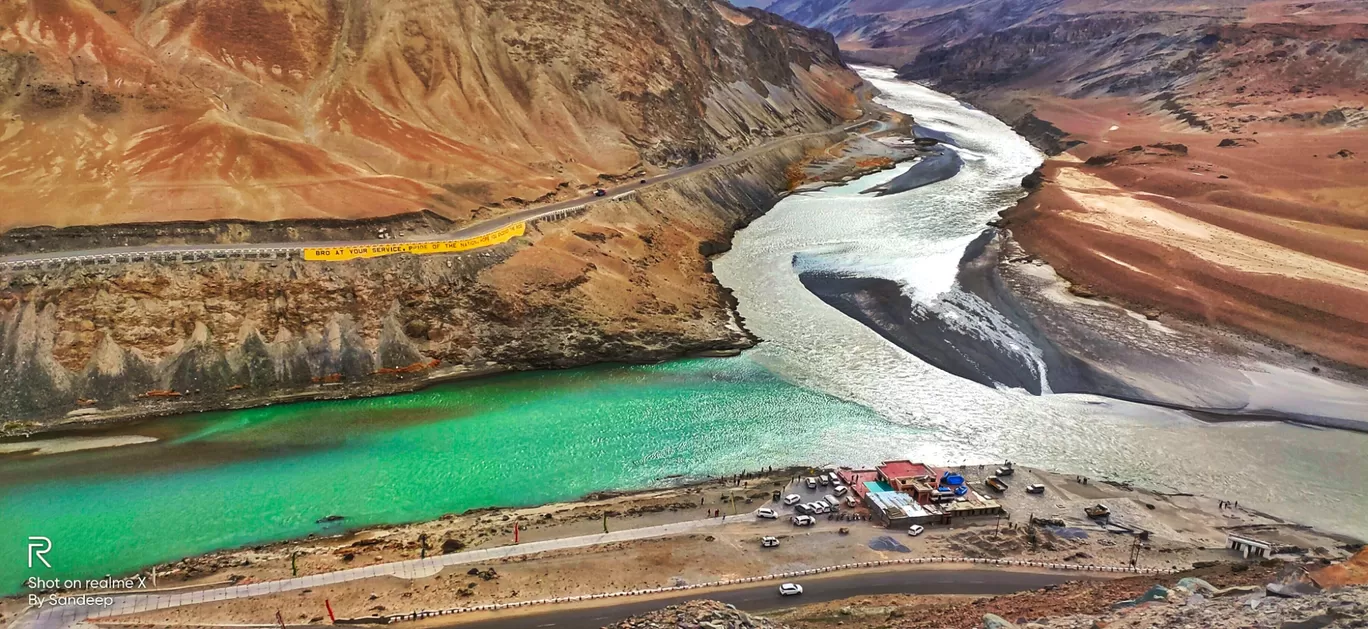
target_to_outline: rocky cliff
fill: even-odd
[[[788,166],[841,136],[797,138],[751,159],[689,175],[618,200],[605,200],[566,220],[533,224],[525,238],[463,255],[396,256],[341,263],[320,263],[298,260],[205,262],[192,264],[146,262],[14,275],[0,293],[0,412],[10,431],[36,430],[61,423],[253,405],[289,400],[377,394],[407,390],[435,380],[508,370],[567,367],[601,361],[657,361],[689,353],[744,348],[754,342],[733,316],[731,295],[712,278],[706,254],[724,248],[733,231],[772,206],[788,182]]]
[[[183,220],[380,217],[427,208],[456,221],[595,185],[602,179],[697,162],[784,134],[820,129],[858,113],[851,89],[859,80],[840,64],[832,38],[755,10],[743,11],[712,0],[475,0],[464,2],[333,0],[3,0],[0,7],[0,186],[5,202],[0,229]]]
[[[648,361],[753,343],[732,315],[730,296],[711,276],[706,255],[723,250],[734,230],[771,206],[790,183],[789,166],[844,136],[838,129],[864,113],[859,77],[842,65],[831,37],[758,11],[706,0],[481,0],[453,3],[334,0],[238,1],[0,0],[0,196],[0,254],[142,244],[369,239],[383,226],[396,234],[438,234],[541,201],[584,195],[587,188],[699,163],[763,144],[770,148],[611,200],[602,200],[572,218],[533,224],[524,238],[466,254],[324,263],[289,260],[118,263],[7,272],[0,278],[0,427],[22,432],[77,421],[401,391],[435,380],[513,369],[556,368],[602,361]]]

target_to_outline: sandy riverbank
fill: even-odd
[[[1017,387],[1038,395],[1048,386],[1051,393],[1084,393],[1183,410],[1202,420],[1273,420],[1368,432],[1368,390],[1358,384],[1353,374],[1309,361],[1306,357],[1230,331],[1140,312],[1080,295],[1041,261],[1024,253],[1017,244],[998,230],[989,230],[966,249],[956,281],[961,288],[991,306],[1003,320],[984,324],[1011,327],[1039,351],[1034,356],[949,316],[940,308],[911,300],[896,282],[881,278],[805,272],[799,278],[815,295],[929,364],[984,385]]]

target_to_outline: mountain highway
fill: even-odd
[[[918,569],[844,574],[796,581],[804,587],[804,594],[794,597],[781,597],[778,593],[779,582],[773,582],[746,588],[693,593],[670,597],[632,600],[609,606],[550,606],[535,614],[497,613],[490,617],[462,621],[460,615],[436,625],[424,623],[424,627],[449,627],[465,629],[597,629],[632,616],[691,600],[706,599],[728,603],[743,611],[757,613],[786,607],[838,600],[864,595],[887,594],[936,594],[997,595],[1035,589],[1079,579],[1079,575],[1017,572],[998,570],[930,570]]]
[[[29,269],[76,264],[103,264],[119,262],[141,262],[146,260],[191,261],[234,258],[257,259],[287,258],[309,248],[351,247],[381,244],[437,242],[473,238],[490,233],[517,222],[555,219],[597,203],[611,201],[655,184],[678,179],[705,169],[729,165],[772,149],[784,143],[820,136],[836,130],[830,130],[786,136],[731,155],[663,173],[640,181],[606,190],[604,197],[589,196],[516,211],[469,225],[453,232],[411,238],[346,241],[299,241],[268,243],[150,245],[36,253],[0,256],[0,271]],[[847,133],[873,123],[873,128],[860,134],[865,137],[890,129],[890,123],[884,120],[869,118],[843,127]]]

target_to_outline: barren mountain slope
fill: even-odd
[[[490,212],[636,171],[698,161],[785,134],[817,130],[857,114],[850,89],[859,80],[839,63],[830,38],[758,12],[744,13],[710,0],[471,0],[462,2],[323,0],[0,0],[0,197],[0,231],[20,226],[100,224],[176,220],[375,217],[428,207],[459,222],[485,204]]]
[[[1156,317],[1166,313],[1238,327],[1348,365],[1368,366],[1368,185],[1368,1],[1344,0],[1315,2],[1183,1],[1109,2],[1070,0],[1011,3],[1012,11],[993,10],[996,1],[851,0],[837,3],[829,16],[879,11],[877,25],[841,35],[848,54],[860,58],[902,59],[899,75],[956,94],[1010,122],[1045,151],[1066,154],[1046,165],[1046,186],[1009,215],[1005,224],[1028,251],[1042,256],[1082,294],[1116,298]],[[805,7],[831,7],[823,0],[784,0]],[[906,17],[933,6],[948,10],[936,16]]]
[[[528,225],[526,235],[500,245],[452,255],[394,256],[349,261],[125,259],[108,264],[8,270],[0,277],[0,433],[25,432],[98,420],[411,390],[428,382],[508,370],[568,367],[602,361],[658,361],[690,353],[737,350],[755,342],[736,321],[729,293],[712,278],[707,257],[725,249],[734,231],[772,206],[793,181],[792,165],[847,138],[846,126],[869,106],[862,80],[842,64],[831,36],[765,14],[707,0],[464,0],[456,2],[338,0],[0,0],[0,252],[174,242],[254,242],[372,238],[381,226],[399,235],[440,234],[543,198],[585,196],[585,188],[762,147],[586,206],[575,215]]]
[[[1200,20],[1226,22],[1291,22],[1307,24],[1334,24],[1363,12],[1363,0],[1311,0],[1307,2],[1236,0],[958,0],[776,0],[766,9],[795,21],[834,33],[845,55],[855,60],[896,66],[911,62],[920,52],[941,49],[1015,27],[1047,24],[1061,19],[1099,17],[1129,19],[1138,15],[1183,21]]]

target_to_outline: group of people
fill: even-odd
[[[1221,509],[1228,508],[1238,508],[1238,501],[1220,501],[1219,506]]]
[[[724,485],[743,486],[743,481],[754,476],[758,476],[764,474],[770,474],[773,470],[772,465],[759,471],[753,475],[744,470],[742,473],[732,477],[722,477],[718,479],[720,485]]]

